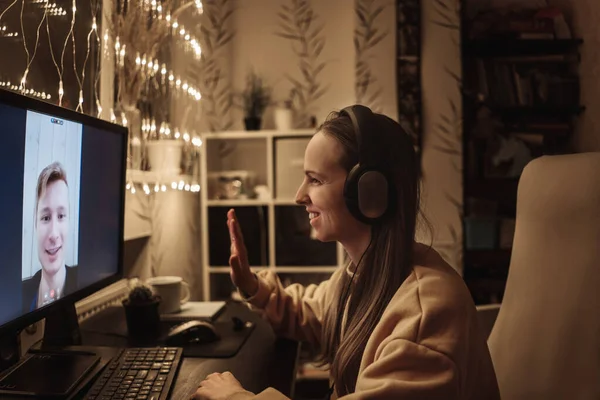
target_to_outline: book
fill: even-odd
[[[161,314],[160,318],[163,321],[177,321],[202,320],[213,321],[221,314],[225,307],[226,303],[225,301],[213,301],[203,302],[189,301],[181,306],[181,310],[177,313]]]

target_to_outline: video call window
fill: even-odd
[[[76,290],[78,286],[77,270],[78,266],[80,193],[81,179],[82,125],[77,123],[34,112],[27,111],[24,161],[22,250],[23,311],[27,312],[46,305]]]

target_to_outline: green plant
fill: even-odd
[[[246,89],[241,93],[242,101],[242,105],[245,117],[250,118],[261,118],[265,110],[271,103],[272,93],[272,89],[266,85],[264,83],[261,77],[251,70],[248,74],[246,80]]]
[[[125,302],[128,305],[144,305],[152,303],[160,299],[160,297],[154,294],[150,288],[144,285],[138,285],[131,290]]]

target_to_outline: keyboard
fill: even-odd
[[[182,360],[182,349],[175,347],[159,347],[157,348],[133,348],[123,349],[108,365],[84,397],[87,400],[167,400],[180,364]]]

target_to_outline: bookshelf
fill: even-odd
[[[523,168],[533,159],[544,155],[568,153],[570,139],[576,117],[586,109],[579,102],[579,81],[577,67],[580,60],[579,49],[584,40],[565,36],[565,20],[545,18],[546,10],[513,10],[500,12],[489,10],[474,12],[474,2],[464,0],[461,29],[463,132],[463,158],[464,278],[477,304],[501,302],[510,263],[511,250],[515,224],[518,181]]]
[[[322,243],[312,238],[308,216],[304,207],[295,204],[295,193],[304,178],[303,163],[304,150],[315,130],[301,130],[279,131],[262,130],[258,131],[232,131],[202,134],[203,144],[200,149],[201,223],[204,300],[224,300],[236,295],[230,279],[228,261],[230,253],[230,242],[226,222],[226,212],[234,207],[243,232],[250,265],[254,272],[269,269],[277,272],[284,285],[294,282],[303,284],[318,283],[328,278],[343,261],[343,251],[340,245],[333,243]]]

